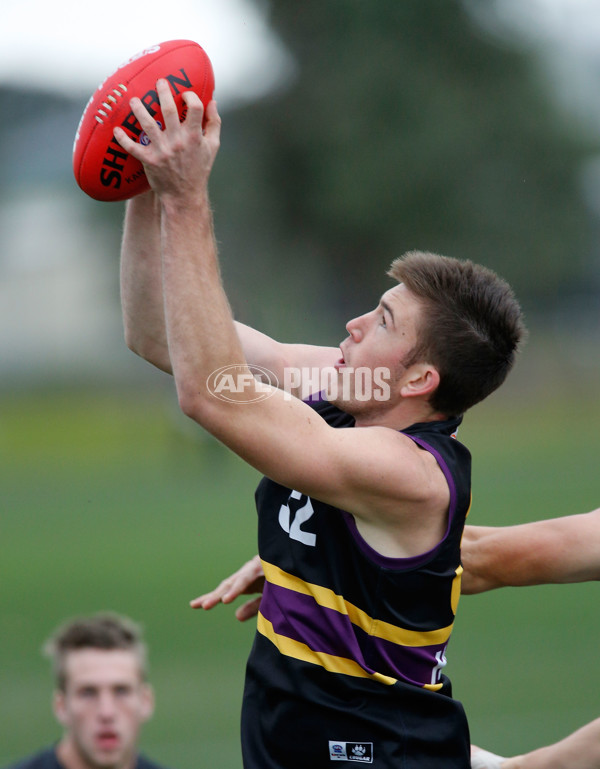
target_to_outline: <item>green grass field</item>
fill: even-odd
[[[151,649],[151,676],[157,692],[158,710],[143,734],[143,750],[174,769],[239,769],[238,723],[245,662],[254,628],[237,622],[230,607],[219,607],[208,614],[189,609],[188,600],[209,589],[255,552],[255,515],[252,496],[258,476],[211,439],[200,439],[177,412],[171,395],[75,392],[2,398],[0,423],[1,529],[2,544],[0,610],[0,709],[2,766],[54,740],[59,733],[50,711],[51,677],[39,647],[54,626],[68,616],[104,609],[123,611],[144,624]],[[598,629],[594,600],[595,584],[505,590],[462,599],[446,669],[468,712],[474,741],[497,751],[519,752],[556,739],[598,715],[596,694]],[[471,523],[505,524],[583,511],[598,506],[597,441],[600,407],[597,399],[518,404],[499,394],[469,415],[460,437],[474,452],[474,500]]]

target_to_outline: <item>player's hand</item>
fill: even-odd
[[[482,749],[472,744],[471,749],[471,769],[502,769],[506,766],[508,769],[508,765],[512,764],[511,760],[500,756]]]
[[[186,106],[186,118],[180,122],[179,114],[168,81],[160,78],[156,86],[164,122],[163,131],[139,98],[135,97],[130,102],[132,111],[149,140],[147,145],[133,141],[121,127],[115,127],[113,135],[122,148],[143,164],[146,175],[152,188],[163,200],[167,197],[176,198],[181,201],[192,202],[196,196],[205,194],[209,176],[220,145],[220,132],[221,122],[214,99],[207,105],[205,117],[203,104],[195,92],[189,91],[181,94]]]
[[[248,595],[256,593],[262,593],[264,585],[264,573],[258,555],[244,564],[240,569],[220,583],[214,590],[191,601],[190,606],[194,608],[210,609],[220,603],[228,604],[241,595]],[[236,610],[235,615],[238,620],[244,621],[257,615],[262,595],[259,596],[243,604]]]

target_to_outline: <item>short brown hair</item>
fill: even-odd
[[[501,385],[514,364],[517,352],[527,334],[521,308],[510,286],[493,271],[480,265],[427,252],[411,251],[395,260],[387,274],[404,284],[409,291],[421,301],[423,307],[417,343],[405,365],[425,361],[435,366],[440,375],[440,384],[430,399],[431,407],[447,416],[458,416],[486,397]]]
[[[51,659],[57,688],[64,691],[66,687],[66,658],[69,652],[84,649],[121,650],[131,651],[138,657],[141,677],[145,681],[147,674],[147,649],[140,626],[127,617],[108,612],[103,612],[87,617],[80,617],[72,619],[59,626],[43,646],[43,653]]]

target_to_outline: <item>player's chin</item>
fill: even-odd
[[[331,392],[328,398],[329,402],[341,410],[351,415],[355,414],[357,410],[357,405],[354,400],[345,393],[335,392]]]

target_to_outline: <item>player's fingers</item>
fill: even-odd
[[[179,129],[180,124],[178,110],[173,97],[169,83],[166,79],[162,78],[156,82],[156,87],[160,105],[166,131],[171,134]]]
[[[155,141],[160,138],[161,130],[155,119],[150,114],[140,98],[134,96],[130,101],[130,106],[133,113],[141,127],[145,132],[151,141]]]
[[[200,608],[207,609],[213,608],[216,604],[220,602],[220,598],[212,598],[213,594],[206,594],[190,601],[190,606],[196,609]]]
[[[221,119],[217,109],[217,103],[215,100],[211,100],[206,107],[206,112],[204,130],[205,137],[214,143],[218,144],[220,141],[221,123]]]
[[[258,556],[256,556],[243,565],[239,570],[223,583],[227,588],[222,597],[224,603],[230,602],[240,594],[262,591],[262,584],[258,582],[265,576]]]
[[[264,579],[264,574],[260,560],[258,556],[254,556],[236,572],[225,579],[213,590],[190,601],[190,607],[195,608],[211,609],[220,602],[229,603],[242,594],[252,592],[262,591]]]
[[[471,769],[502,769],[503,764],[508,760],[506,758],[479,748],[472,746],[471,761]]]
[[[224,596],[230,589],[232,578],[231,576],[221,582],[214,590],[206,594],[200,596],[190,602],[191,608],[202,608],[207,609],[212,608],[220,602]]]
[[[240,570],[227,581],[221,594],[221,600],[225,603],[229,603],[239,596],[246,593],[254,591],[248,589],[254,580],[254,578],[245,571]]]
[[[113,130],[114,137],[121,147],[135,158],[141,159],[139,153],[141,149],[140,145],[132,140],[124,130],[124,129],[117,125]]]
[[[190,129],[202,132],[203,121],[204,117],[204,106],[198,95],[192,91],[186,91],[182,93],[182,98],[185,103],[187,110],[185,121],[185,125]]]
[[[245,603],[238,608],[235,613],[236,618],[240,621],[245,621],[257,615],[262,597],[258,597]]]

